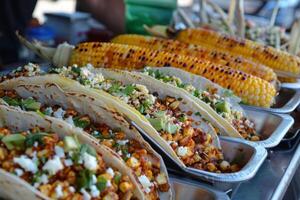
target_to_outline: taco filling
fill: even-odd
[[[51,71],[61,75],[78,81],[82,84],[89,87],[103,90],[125,102],[129,105],[133,107],[146,117],[152,125],[158,132],[163,139],[170,145],[179,158],[183,161],[185,165],[198,169],[219,173],[237,171],[240,169],[236,164],[232,165],[228,162],[224,160],[221,150],[213,145],[211,135],[206,133],[199,128],[195,128],[193,125],[199,125],[200,122],[193,120],[192,115],[199,115],[199,113],[185,112],[180,109],[180,104],[182,103],[182,99],[178,99],[171,97],[159,98],[156,93],[150,93],[148,89],[144,85],[136,84],[124,84],[120,81],[103,77],[101,73],[93,73],[89,70],[93,67],[89,65],[89,66],[81,68],[76,66],[53,69]]]
[[[157,191],[166,192],[169,190],[169,186],[166,175],[160,171],[160,160],[144,148],[137,140],[131,139],[127,139],[125,133],[120,130],[112,130],[107,124],[99,124],[93,123],[89,116],[85,115],[81,115],[75,110],[70,108],[66,110],[59,106],[44,105],[32,98],[24,99],[17,95],[16,91],[12,90],[2,90],[2,93],[0,90],[0,96],[9,106],[16,106],[26,111],[34,111],[42,115],[46,115],[64,120],[71,125],[82,129],[95,138],[102,144],[110,148],[120,155],[129,167],[133,169],[139,181],[142,185],[145,192],[150,195],[151,199],[158,199],[159,197]]]
[[[37,127],[33,129],[21,132],[15,132],[5,127],[0,127],[0,168],[17,176],[24,180],[28,183],[47,196],[53,199],[82,199],[86,200],[91,199],[132,199],[134,185],[126,175],[122,175],[117,169],[107,166],[102,157],[93,147],[85,144],[80,144],[76,137],[71,136],[67,136],[60,140],[59,134],[46,132],[41,128]]]
[[[175,76],[169,76],[158,70],[154,70],[150,68],[144,68],[143,73],[163,82],[164,82],[185,90],[202,101],[206,103],[214,110],[225,119],[232,124],[235,129],[241,134],[243,138],[248,139],[246,140],[257,141],[261,139],[257,134],[255,128],[254,123],[250,120],[240,111],[233,108],[228,101],[224,100],[226,99],[217,94],[217,89],[213,87],[209,87],[207,90],[201,91],[197,89],[192,85],[187,83],[183,83],[181,79]]]

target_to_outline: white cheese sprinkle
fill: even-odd
[[[65,113],[65,111],[61,108],[57,109],[53,114],[53,116],[57,118],[62,119]]]
[[[55,187],[56,198],[60,198],[64,196],[63,195],[62,187],[59,183],[59,185],[57,185],[56,189]]]
[[[68,167],[73,165],[73,161],[70,159],[65,159],[64,162],[65,166],[67,166]]]
[[[33,146],[36,147],[38,147],[38,143],[39,142],[35,141]]]
[[[66,121],[66,122],[71,125],[74,126],[74,123],[73,118],[74,117],[70,116],[64,120]]]
[[[25,173],[24,172],[22,169],[18,168],[16,168],[15,171],[16,175],[20,177],[21,176]]]
[[[55,174],[59,171],[63,169],[63,166],[59,157],[56,156],[52,159],[47,161],[43,167],[42,169],[47,171],[51,174]]]
[[[49,182],[48,177],[46,174],[42,174],[40,177],[39,182],[45,184],[47,184]]]
[[[84,167],[88,169],[93,171],[97,170],[98,166],[98,163],[96,157],[93,156],[85,152],[83,155]]]
[[[83,188],[79,191],[83,194],[83,200],[90,200],[91,198],[90,194],[84,189]]]
[[[26,156],[22,155],[21,157],[17,158],[15,158],[13,159],[14,163],[15,163],[21,166],[24,170],[30,172],[35,173],[39,170],[38,169],[35,163],[32,159],[30,159]]]
[[[50,115],[54,112],[53,111],[52,107],[48,107],[45,109],[45,113],[49,115]]]
[[[109,167],[106,171],[106,173],[110,175],[112,177],[114,177],[114,170],[113,169]]]
[[[64,158],[65,157],[65,153],[63,148],[59,146],[55,146],[55,154],[60,158]]]
[[[130,141],[128,140],[119,140],[116,142],[120,145],[125,145]]]
[[[178,155],[182,157],[184,157],[188,152],[188,148],[186,147],[180,146],[179,148],[178,146],[177,153]]]
[[[100,194],[100,192],[95,185],[92,185],[90,188],[91,192],[91,196],[95,198],[99,196]]]
[[[111,187],[112,185],[110,180],[107,180],[106,185],[106,187]]]
[[[69,189],[70,192],[73,193],[76,191],[74,187],[72,186],[70,186]]]
[[[142,175],[138,177],[139,181],[142,185],[145,191],[146,192],[150,192],[150,188],[152,185],[152,184],[148,178],[147,176],[143,175]]]
[[[94,175],[92,175],[92,183],[95,184],[97,183],[97,177]]]

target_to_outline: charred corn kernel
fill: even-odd
[[[278,50],[272,47],[262,45],[258,43],[248,40],[235,38],[230,36],[223,35],[219,33],[210,30],[204,29],[198,28],[200,29],[187,29],[179,32],[176,38],[180,41],[203,46],[209,49],[217,49],[223,52],[227,53],[231,55],[240,55],[243,57],[253,61],[254,62],[262,64],[276,70],[291,73],[287,77],[291,76],[293,74],[299,77],[300,73],[300,59],[296,56],[291,55],[286,52]]]
[[[46,184],[41,186],[40,185],[39,189],[44,195],[49,196],[50,193],[52,189],[52,186],[50,184]]]
[[[133,156],[129,158],[126,162],[127,165],[132,168],[136,168],[140,166],[140,162],[134,157]]]
[[[204,144],[207,145],[211,143],[212,139],[212,138],[210,134],[206,134],[206,140]]]
[[[116,43],[132,45],[158,50],[166,51],[187,56],[192,56],[202,60],[207,60],[214,64],[218,64],[224,66],[230,67],[244,72],[261,78],[269,82],[277,81],[277,76],[274,71],[270,68],[265,66],[248,60],[236,55],[231,55],[221,51],[218,51],[218,49],[213,49],[205,48],[200,46],[169,39],[158,38],[154,37],[138,35],[130,34],[123,34],[125,35],[120,35],[114,38],[112,42]]]
[[[110,174],[106,173],[102,174],[98,177],[101,177],[107,180],[111,180],[113,178]]]
[[[4,148],[0,147],[0,161],[6,160],[5,159],[8,154],[7,150]]]
[[[161,173],[157,175],[156,180],[156,181],[159,185],[167,183],[167,179],[165,174]]]
[[[251,136],[251,141],[259,141],[260,140],[259,136],[255,135],[253,136]]]
[[[140,69],[146,66],[173,66],[205,77],[225,88],[232,90],[234,93],[242,99],[244,103],[264,107],[269,107],[273,104],[276,93],[276,90],[274,86],[268,82],[264,80],[254,76],[246,74],[228,67],[224,68],[206,61],[202,61],[196,58],[173,54],[166,52],[153,50],[132,46],[118,44],[102,43],[83,43],[76,46],[71,56],[69,65],[77,64],[83,66],[89,63],[96,67],[110,67],[122,69]]]
[[[131,183],[127,182],[122,182],[120,185],[120,190],[124,193],[132,189],[133,187],[133,185]]]
[[[184,136],[193,136],[194,132],[194,128],[190,126],[186,127],[184,127],[183,132]]]
[[[147,170],[145,173],[145,174],[151,181],[153,178],[153,174],[151,170]]]
[[[207,169],[212,172],[216,171],[217,170],[216,166],[212,163],[208,163],[207,165]]]
[[[283,77],[278,77],[278,80],[282,83],[296,83],[298,81],[297,78],[293,78]]]

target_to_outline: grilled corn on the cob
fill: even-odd
[[[272,69],[262,65],[249,61],[238,56],[234,56],[217,50],[211,50],[201,47],[197,45],[189,44],[169,39],[170,40],[154,37],[146,36],[130,34],[124,34],[113,38],[112,42],[117,43],[132,45],[158,50],[168,51],[169,52],[189,56],[197,57],[198,59],[210,61],[212,63],[230,67],[261,78],[269,82],[277,81],[277,77]]]
[[[278,76],[289,77],[300,77],[300,58],[297,57],[276,49],[272,47],[262,45],[252,41],[244,39],[240,39],[233,37],[221,34],[213,31],[201,28],[195,29],[186,29],[179,32],[176,38],[180,41],[186,42],[192,44],[197,44],[205,47],[211,49],[217,49],[232,55],[240,55],[246,58],[255,62],[260,63],[273,69],[274,69]]]
[[[80,66],[90,63],[96,67],[111,67],[125,69],[139,69],[148,66],[156,66],[160,67],[165,66],[172,66],[197,74],[201,75],[222,86],[225,88],[230,89],[246,103],[253,105],[265,107],[270,107],[273,103],[276,92],[276,90],[274,86],[266,81],[257,77],[238,71],[228,67],[224,68],[206,61],[202,61],[196,58],[174,54],[163,51],[152,50],[144,48],[133,46],[119,44],[105,43],[96,43],[83,43],[76,46],[71,55],[69,63],[70,65],[77,64]]]

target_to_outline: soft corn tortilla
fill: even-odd
[[[117,169],[123,174],[125,174],[129,176],[132,182],[135,187],[134,192],[134,196],[140,199],[144,199],[144,195],[140,189],[136,180],[134,174],[114,152],[108,148],[96,142],[92,138],[87,136],[81,129],[75,128],[67,123],[57,119],[48,116],[43,117],[35,113],[31,112],[25,112],[20,110],[13,107],[9,107],[4,105],[0,105],[0,126],[4,126],[16,131],[24,131],[33,128],[37,126],[45,129],[45,131],[54,132],[58,134],[62,138],[68,135],[76,135],[79,141],[82,143],[88,144],[95,148],[97,152],[101,154],[104,160],[108,166],[111,166]],[[51,199],[44,195],[32,186],[23,180],[5,171],[0,169],[0,194],[4,197],[10,199]]]
[[[242,112],[245,117],[247,115],[239,103],[241,99],[233,95],[229,96],[226,93],[229,91],[205,78],[198,75],[193,74],[183,70],[171,67],[160,68],[158,67],[151,67],[151,69],[160,71],[166,75],[170,76],[174,76],[180,78],[184,83],[188,83],[195,87],[196,89],[201,90],[206,90],[211,87],[216,88],[218,94],[231,104],[234,109]],[[191,94],[185,90],[181,88],[175,86],[171,86],[177,88],[178,90],[182,90],[187,95],[202,107],[215,119],[219,122],[219,124],[223,126],[226,131],[220,133],[226,136],[242,138],[241,134],[232,126],[233,125],[221,116],[206,103]],[[149,76],[151,78],[161,82],[161,84],[168,84],[154,78]],[[147,76],[146,74],[142,73],[142,75]]]
[[[49,75],[30,77],[24,77],[8,80],[0,84],[3,89],[13,89],[21,85],[35,85],[37,86],[44,85],[48,87],[54,84],[60,87],[63,91],[80,95],[85,95],[94,100],[99,98],[105,104],[105,108],[111,110],[115,110],[124,115],[130,120],[134,122],[159,145],[161,146],[168,155],[172,157],[175,162],[181,167],[186,168],[185,164],[184,164],[171,147],[159,134],[152,126],[146,118],[133,108],[117,98],[101,90],[84,87],[79,82],[54,74]],[[142,76],[137,73],[133,73],[121,71],[99,69],[95,69],[94,73],[101,72],[105,76],[121,80],[125,83],[137,83],[146,85],[151,92],[157,92],[161,98],[167,95],[182,99],[187,104],[182,104],[180,108],[185,111],[190,111],[199,112],[202,114],[207,111],[203,109],[183,92],[174,87],[170,87],[166,83],[163,88],[160,81],[153,82],[156,79],[149,79],[148,76]],[[207,133],[212,135],[213,143],[216,147],[221,148],[219,140],[214,128],[210,124],[205,122],[198,116],[194,116],[195,120],[202,121],[200,127]]]
[[[65,109],[70,108],[74,109],[82,115],[88,115],[92,119],[94,123],[104,123],[108,125],[113,129],[119,129],[123,131],[128,139],[134,139],[138,141],[147,151],[155,156],[160,162],[161,168],[160,170],[166,175],[168,181],[167,171],[166,167],[160,155],[155,152],[152,148],[142,137],[135,128],[130,125],[114,107],[107,106],[105,101],[102,101],[102,98],[95,99],[86,95],[81,93],[69,92],[64,92],[57,84],[53,83],[44,82],[44,84],[36,85],[31,84],[31,82],[22,84],[10,85],[14,88],[9,87],[5,87],[5,83],[3,84],[5,88],[13,89],[23,98],[33,97],[39,101],[39,102],[53,106],[54,105],[58,105]],[[161,199],[171,199],[172,195],[171,189],[167,192],[159,193]],[[93,137],[86,133],[87,137],[94,139]],[[148,195],[145,193],[145,198],[149,199]],[[139,187],[142,191],[142,187],[139,183]],[[117,153],[116,155],[118,158],[119,156]]]

